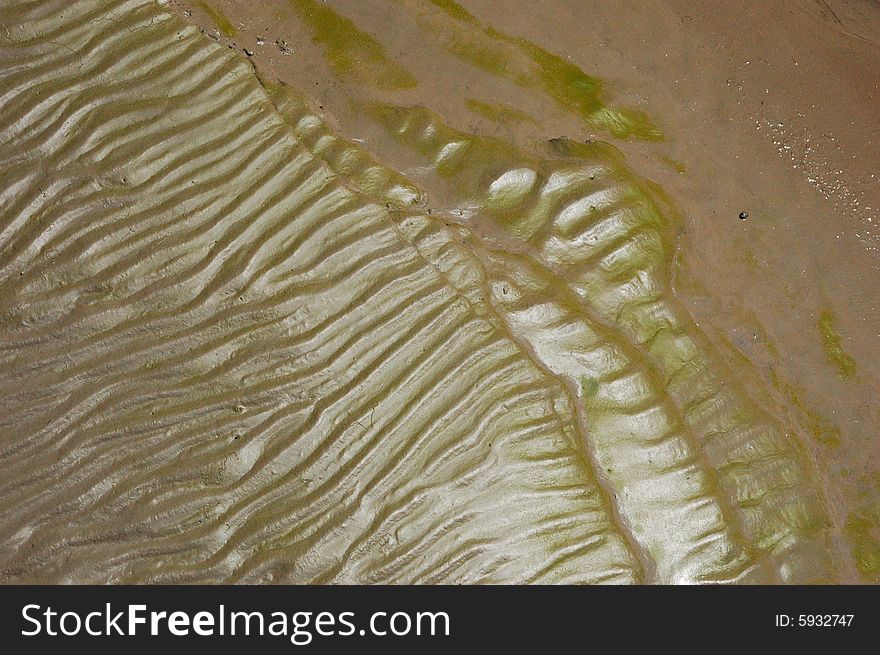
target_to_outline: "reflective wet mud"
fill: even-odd
[[[826,149],[792,148],[813,138],[766,109],[723,109],[702,124],[673,101],[689,62],[656,68],[651,83],[621,66],[625,60],[658,61],[630,21],[708,34],[713,17],[659,2],[634,19],[600,1],[585,20],[582,3],[551,2],[527,22],[515,5],[394,0],[372,2],[87,0],[29,3],[0,3],[2,62],[0,245],[1,387],[0,569],[4,581],[261,582],[874,582],[879,579],[876,352],[872,183],[843,169]],[[794,2],[798,30],[828,31],[826,15]],[[838,27],[830,33],[866,49],[861,61],[877,66],[877,44]],[[745,75],[724,90],[763,103]],[[707,57],[700,77],[727,76],[726,65]],[[822,220],[803,225],[781,217],[812,212]]]

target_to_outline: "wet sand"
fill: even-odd
[[[521,2],[476,0],[460,3],[483,24],[539,45],[605,81],[614,104],[643,110],[664,133],[662,142],[613,139],[637,172],[662,186],[680,211],[683,223],[677,242],[675,288],[706,332],[747,358],[793,422],[809,434],[808,447],[829,487],[847,581],[877,581],[876,547],[864,543],[877,538],[880,467],[878,382],[874,373],[880,360],[880,250],[880,142],[880,4],[874,2],[694,3],[642,2],[637,11],[622,11],[617,2],[551,2],[523,11]],[[395,169],[409,173],[427,188],[435,205],[453,207],[440,183],[426,183],[413,160],[352,105],[377,98],[431,107],[459,129],[508,141],[538,153],[547,139],[563,136],[579,141],[610,138],[537,94],[463,62],[444,51],[418,3],[336,1],[331,5],[382,44],[390,60],[410,69],[419,82],[416,88],[380,93],[329,69],[323,50],[288,2],[238,3],[213,2],[238,27],[236,37],[224,41],[253,52],[251,59],[262,75],[306,89],[339,132],[361,143]],[[853,358],[855,374],[841,373],[820,330],[821,317],[831,317],[843,351]],[[474,112],[475,102],[513,110],[503,116]],[[216,30],[195,8],[193,18],[208,31]],[[292,53],[278,52],[278,39],[292,45]]]
[[[880,358],[878,133],[880,129],[880,4],[866,0],[694,3],[657,0],[623,12],[617,2],[560,0],[532,5],[509,1],[290,0],[171,2],[165,6],[203,32],[194,36],[240,66],[228,75],[247,90],[249,126],[227,157],[243,167],[228,188],[240,194],[254,160],[307,181],[331,174],[328,199],[354,194],[326,215],[333,237],[286,221],[306,191],[272,190],[249,215],[264,235],[222,251],[196,237],[191,251],[214,253],[205,265],[218,274],[195,276],[206,317],[230,344],[227,367],[222,349],[199,360],[136,351],[122,327],[136,320],[158,340],[181,329],[180,347],[196,348],[208,337],[186,323],[150,323],[158,311],[136,281],[125,281],[137,313],[126,319],[128,300],[105,276],[136,264],[137,251],[92,249],[113,265],[104,272],[64,249],[70,267],[49,282],[9,279],[3,292],[9,319],[4,340],[12,365],[3,385],[28,380],[22,407],[11,405],[3,454],[16,468],[5,493],[26,509],[4,518],[3,574],[7,580],[182,581],[295,581],[880,582],[880,411],[876,365]],[[424,307],[445,283],[469,309],[454,314],[445,361],[416,304],[399,313],[407,337],[398,360],[419,362],[406,386],[396,363],[317,362],[325,347],[287,363],[283,344],[311,322],[297,277],[286,287],[287,234],[303,247],[288,254],[323,267],[338,288],[327,307],[358,288],[343,275],[344,252],[358,265],[415,249]],[[503,426],[489,413],[446,419],[461,392],[474,393],[499,376],[472,363],[489,335],[519,368],[507,374],[514,403],[489,391],[477,400],[510,409]],[[50,501],[41,466],[52,476],[68,475],[99,510],[69,523],[44,508]],[[91,304],[32,309],[15,299],[52,284],[84,289],[119,325],[91,323]],[[382,343],[391,327],[356,308],[332,329]],[[505,496],[520,509],[521,546],[505,542],[507,529],[481,513]],[[42,416],[31,395],[40,379],[50,380],[71,403]],[[192,254],[163,248],[148,280],[162,286]],[[78,376],[51,378],[66,367],[45,334],[97,349],[74,354]],[[278,132],[294,162],[259,151],[260,134]],[[106,540],[106,568],[93,568],[76,544]],[[553,412],[519,401],[525,379],[542,389]],[[473,379],[469,389],[428,385],[428,365],[435,373]],[[189,94],[187,110],[215,121],[209,93]],[[141,446],[155,469],[140,483],[129,469]],[[125,505],[140,509],[119,531],[100,522]],[[162,419],[151,419],[159,401],[147,377],[172,390]],[[191,392],[210,418],[209,428],[189,426]],[[312,380],[322,365],[353,382],[350,388]],[[223,230],[238,230],[236,210],[203,217]],[[421,460],[420,448],[460,458],[445,468]],[[552,413],[561,423],[544,441],[527,441]],[[121,456],[102,450],[106,436],[128,434]],[[430,426],[429,437],[407,431],[403,411]],[[278,409],[293,399],[316,403],[311,415]],[[41,259],[26,249],[9,251],[36,271]],[[357,462],[363,434],[383,444]],[[133,382],[112,382],[133,364],[144,364]],[[409,254],[379,275],[412,270]],[[105,170],[99,161],[94,173],[113,182],[126,168]],[[264,343],[266,363],[245,359],[257,343]],[[169,220],[150,209],[148,235]],[[382,494],[400,492],[398,511],[382,505]],[[196,151],[214,138],[207,128],[193,137]],[[32,460],[24,456],[42,442],[58,444]],[[352,406],[337,416],[334,398],[344,393]],[[125,223],[107,207],[106,232]],[[314,383],[314,397],[299,400],[301,385]],[[574,505],[559,485],[581,490]],[[237,297],[252,314],[226,306]],[[242,443],[213,441],[227,431]],[[198,200],[215,192],[199,183]],[[501,483],[506,470],[525,476]],[[326,199],[312,212],[319,225]],[[423,544],[444,534],[433,551]]]

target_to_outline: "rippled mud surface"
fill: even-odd
[[[836,583],[880,581],[880,485],[876,364],[880,358],[877,246],[880,8],[875,2],[690,3],[661,0],[629,13],[610,1],[539,3],[427,0],[320,1],[0,0],[0,579],[4,582]]]

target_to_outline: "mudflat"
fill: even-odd
[[[608,1],[272,0],[14,2],[0,1],[0,181],[0,579],[5,582],[408,582],[875,583],[880,581],[880,472],[878,468],[879,234],[880,5],[872,0],[693,3],[659,0],[630,8]]]

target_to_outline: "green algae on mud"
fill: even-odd
[[[880,582],[880,503],[872,507],[852,513],[848,516],[846,524],[846,531],[852,545],[852,553],[856,567],[865,580],[871,582]]]
[[[483,24],[463,7],[452,0],[430,0],[433,4],[461,25],[446,25],[444,29],[434,26],[431,30],[442,45],[467,62],[498,77],[506,78],[523,87],[539,87],[553,99],[558,106],[578,116],[588,124],[607,131],[616,138],[650,141],[663,141],[663,134],[645,113],[628,108],[609,108],[604,101],[604,81],[588,74],[575,65],[524,38],[515,37]]]
[[[314,41],[323,46],[329,63],[334,72],[341,78],[352,78],[362,83],[374,85],[377,89],[394,90],[413,88],[418,85],[418,81],[406,70],[388,58],[382,45],[371,36],[357,27],[352,20],[340,14],[328,6],[315,0],[289,0],[290,4],[297,12],[300,17],[312,30]]]
[[[599,381],[596,378],[590,377],[584,379],[583,382],[584,393],[588,396],[594,396],[598,393],[600,385]]]
[[[657,157],[662,163],[680,175],[685,175],[687,171],[685,164],[680,161],[664,155]]]
[[[458,20],[476,25],[480,24],[475,17],[463,7],[453,0],[428,0],[433,4],[442,10],[450,16]]]
[[[204,1],[200,1],[195,5],[199,8],[207,15],[218,30],[225,36],[231,38],[237,35],[237,30],[229,19],[221,12]]]
[[[825,353],[829,362],[836,368],[839,376],[843,378],[853,378],[856,373],[856,362],[843,348],[841,335],[834,329],[835,315],[829,310],[824,310],[820,314],[817,324]]]
[[[465,103],[467,108],[473,112],[492,121],[497,124],[521,123],[525,122],[535,124],[538,122],[529,114],[512,106],[497,104],[483,102],[473,98],[468,98]]]
[[[880,583],[880,502],[876,498],[876,494],[880,489],[880,473],[862,475],[857,480],[855,488],[855,505],[846,518],[844,533],[848,541],[852,558],[859,576],[865,583]]]

